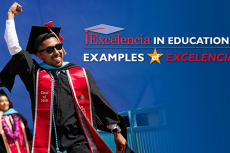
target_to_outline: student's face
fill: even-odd
[[[51,54],[48,54],[46,50],[42,52],[38,52],[37,55],[41,60],[43,60],[44,63],[54,67],[60,67],[62,66],[64,53],[63,49],[59,50],[58,51],[55,47],[54,50]],[[51,37],[47,39],[42,42],[44,46],[38,47],[38,51],[45,49],[50,46],[56,46],[54,45],[59,44],[59,42],[55,37]]]
[[[7,111],[9,108],[9,101],[7,97],[5,96],[1,96],[0,99],[0,111]]]

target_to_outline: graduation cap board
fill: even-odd
[[[99,24],[101,25],[98,25],[84,29],[85,31],[86,32],[91,31],[103,34],[109,34],[120,31],[125,29],[126,28],[122,28],[108,25],[103,24]]]
[[[40,42],[43,38],[45,36],[49,33],[53,33],[58,40],[60,43],[60,41],[57,36],[59,36],[60,31],[61,27],[54,27],[38,26],[32,26],[29,38],[27,45],[27,46],[26,50],[31,54],[36,54],[37,50],[37,48]]]

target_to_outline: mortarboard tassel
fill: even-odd
[[[44,26],[45,26],[49,29],[48,27],[54,27],[53,22],[54,21],[50,21],[50,22],[44,24]],[[65,41],[64,40],[64,39],[60,34],[60,32],[58,37],[61,42]]]
[[[55,27],[53,25],[53,21],[51,21],[49,22],[44,24],[44,26],[46,26],[49,30],[52,34],[53,33],[60,43],[63,41],[64,41],[64,39],[60,34],[60,32],[58,37],[49,27]],[[64,55],[67,54],[63,46]]]

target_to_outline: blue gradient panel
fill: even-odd
[[[170,122],[177,131],[177,137],[175,138],[178,143],[177,150],[178,153],[230,153],[230,104],[229,97],[230,89],[230,79],[229,62],[209,61],[211,62],[166,62],[167,54],[199,54],[199,58],[203,53],[212,54],[229,54],[230,49],[206,48],[157,48],[157,52],[164,55],[160,58],[161,64],[154,62],[150,64],[151,58],[146,54],[152,54],[155,48],[138,48],[132,49],[118,48],[83,48],[86,47],[99,47],[101,45],[86,45],[85,42],[86,33],[84,29],[98,25],[103,24],[124,28],[126,29],[109,35],[97,34],[101,37],[117,37],[118,34],[123,37],[149,37],[152,45],[134,45],[132,46],[151,47],[230,47],[229,45],[168,45],[167,42],[163,45],[153,45],[153,38],[156,37],[195,37],[230,37],[230,2],[223,0],[216,1],[194,0],[186,0],[188,1],[177,0],[173,1],[169,0],[155,1],[145,0],[141,1],[133,0],[121,1],[123,0],[111,1],[99,0],[95,1],[91,0],[86,1],[36,0],[32,1],[26,0],[19,0],[18,3],[22,5],[23,13],[15,17],[16,27],[20,45],[25,50],[30,30],[32,25],[42,25],[49,21],[53,21],[55,26],[62,27],[61,34],[65,39],[63,43],[65,49],[68,54],[63,58],[66,61],[72,62],[89,70],[92,74],[98,85],[98,87],[114,108],[118,112],[140,108],[146,108],[164,104],[170,105],[171,109],[170,117]],[[16,110],[24,115],[28,120],[29,126],[32,127],[32,120],[30,100],[29,95],[19,77],[16,77],[15,84],[10,95]],[[1,2],[0,19],[0,36],[1,51],[0,70],[4,67],[11,57],[4,39],[5,22],[8,9],[14,1],[9,0]],[[142,53],[144,58],[144,62],[127,62],[124,60],[107,62],[103,61],[99,62],[84,62],[84,54],[97,54],[98,59],[104,54],[127,54],[129,59],[133,53],[139,54]],[[121,45],[110,45],[104,46],[115,47],[123,46]],[[87,34],[96,34],[90,30]],[[127,48],[133,45],[126,45]]]

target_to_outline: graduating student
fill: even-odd
[[[27,121],[23,116],[13,109],[13,105],[6,93],[1,88],[0,93],[0,143],[0,152],[3,153],[30,153],[30,149],[29,144],[28,142],[32,140],[32,135],[30,130],[27,125]]]
[[[29,92],[31,99],[32,109],[34,124],[34,136],[32,148],[32,152],[37,153],[58,152],[77,153],[88,153],[93,152],[108,153],[112,152],[111,150],[100,136],[96,129],[112,132],[114,134],[114,138],[117,148],[126,152],[132,152],[127,145],[127,134],[126,125],[123,117],[118,114],[111,106],[104,96],[103,96],[89,71],[72,63],[67,62],[63,62],[63,57],[65,52],[59,37],[60,28],[41,26],[43,27],[34,26],[32,27],[26,51],[22,50],[19,44],[14,23],[14,15],[19,15],[22,11],[20,4],[14,3],[11,7],[8,12],[6,24],[5,39],[12,57],[10,61],[2,71],[0,75],[1,82],[0,86],[4,86],[11,90],[13,86],[15,75],[19,75]],[[44,62],[39,64],[31,58],[30,54],[34,54]]]

